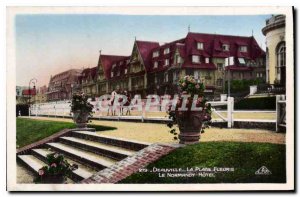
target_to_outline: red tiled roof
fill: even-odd
[[[220,35],[212,34],[194,33],[188,33],[186,37],[182,39],[174,41],[158,47],[152,50],[151,55],[152,55],[154,51],[159,51],[159,57],[151,57],[152,61],[151,69],[146,70],[149,72],[157,72],[165,70],[172,65],[175,51],[178,50],[180,55],[183,59],[183,63],[182,67],[196,68],[207,69],[216,69],[216,67],[213,63],[205,64],[195,64],[191,62],[192,55],[199,55],[203,59],[207,57],[216,57],[225,58],[230,56],[247,58],[248,59],[255,59],[264,56],[265,52],[260,48],[254,38],[255,37],[244,37],[240,36]],[[245,45],[248,47],[248,51],[244,53],[239,51],[240,45]],[[197,49],[197,42],[203,42],[203,50]],[[229,44],[229,51],[223,51],[222,46],[224,44]],[[164,49],[170,47],[170,53],[166,55],[163,54]],[[164,66],[164,61],[169,58],[169,66]],[[154,69],[154,62],[158,62],[158,67]]]
[[[244,37],[240,36],[222,35],[211,34],[195,33],[189,33],[186,37],[186,51],[191,51],[198,50],[196,44],[199,40],[204,40],[204,47],[203,51],[204,51],[212,57],[222,57],[224,58],[229,56],[240,57],[244,57],[250,59],[255,59],[265,53],[258,45],[254,38],[255,37]],[[244,45],[248,46],[248,52],[246,53],[240,53],[238,48],[242,45]],[[222,48],[222,44],[229,44],[230,46],[229,51],[223,51]]]
[[[141,40],[135,41],[137,47],[145,66],[146,72],[152,73],[153,72],[161,72],[173,65],[175,52],[178,51],[183,61],[182,67],[190,68],[209,69],[217,69],[215,65],[211,62],[211,58],[215,57],[224,58],[231,56],[238,58],[244,58],[254,60],[259,57],[265,56],[265,52],[261,49],[254,38],[254,37],[223,35],[199,33],[195,33],[189,32],[186,37],[160,46],[158,42],[140,41]],[[101,59],[103,66],[106,79],[111,79],[111,67],[116,62],[116,66],[113,71],[114,73],[114,79],[118,79],[124,75],[124,71],[129,65],[121,61],[129,59],[131,57],[119,56],[101,55]],[[199,55],[202,63],[200,64],[196,64],[192,62],[192,55]],[[253,68],[237,65],[236,67],[228,67],[229,69],[238,70],[248,70]],[[239,47],[246,44],[248,50],[245,52],[240,52]],[[197,42],[203,42],[203,49],[201,50],[197,49]],[[222,47],[223,44],[229,44],[229,51],[224,51]],[[153,57],[153,52],[159,51],[159,57]],[[210,63],[203,63],[204,58],[210,58]],[[169,54],[163,54],[166,48],[170,49]],[[169,65],[164,65],[167,58],[169,61]],[[157,62],[157,68],[154,68],[154,63]],[[118,76],[118,71],[121,74]]]
[[[152,53],[155,48],[159,47],[159,43],[158,42],[140,41],[136,41],[136,44],[138,48],[140,54],[143,60],[146,70],[147,71],[149,71],[151,68],[151,63]]]
[[[112,66],[114,63],[115,62],[123,59],[127,57],[125,56],[108,55],[100,55],[99,57],[99,61],[98,65],[102,62],[103,67],[104,71],[104,74],[106,79],[110,79],[110,74]]]

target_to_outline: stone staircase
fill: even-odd
[[[108,137],[89,131],[73,130],[67,133],[47,142],[38,145],[21,152],[17,153],[17,160],[37,175],[39,169],[46,165],[46,158],[47,154],[55,152],[62,153],[70,164],[77,164],[78,168],[71,173],[68,178],[69,179],[68,183],[73,183],[80,182],[91,177],[98,172],[111,167],[120,161],[126,158],[134,155],[139,151],[149,146],[149,143],[127,140],[119,138]]]

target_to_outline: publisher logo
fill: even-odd
[[[271,172],[267,167],[263,166],[262,167],[258,169],[255,173],[257,175],[271,175],[272,173]]]

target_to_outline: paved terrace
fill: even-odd
[[[92,124],[117,127],[116,130],[97,132],[104,135],[134,140],[147,142],[152,143],[178,143],[172,139],[172,135],[168,133],[169,128],[165,124],[151,123],[138,123],[130,122],[112,121],[96,120],[92,120]],[[285,144],[285,133],[276,133],[272,131],[260,129],[230,129],[211,127],[212,128],[206,129],[205,133],[201,135],[201,142],[210,141],[226,141],[249,142],[266,142],[280,144]],[[34,119],[73,122],[71,119],[58,118],[38,117],[29,117]]]

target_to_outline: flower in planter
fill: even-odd
[[[71,111],[73,114],[73,120],[78,124],[86,124],[87,123],[89,118],[92,117],[93,109],[93,105],[88,102],[88,97],[83,93],[75,93],[72,98],[71,107]]]
[[[38,172],[38,176],[35,180],[36,183],[43,183],[41,182],[50,183],[55,183],[63,181],[67,175],[68,175],[74,170],[78,169],[78,166],[73,164],[72,166],[67,160],[65,160],[63,155],[61,154],[56,153],[52,153],[47,155],[46,160],[47,158],[47,165],[42,167]]]
[[[38,172],[39,175],[42,176],[44,175],[44,170],[42,169],[41,168]]]
[[[205,88],[204,84],[200,81],[195,79],[193,76],[185,76],[179,80],[178,84],[179,90],[179,98],[177,102],[174,110],[170,104],[168,113],[171,120],[172,121],[166,125],[172,130],[168,131],[174,136],[174,140],[177,140],[180,136],[178,137],[175,126],[177,125],[179,127],[182,142],[183,144],[185,140],[189,141],[190,136],[184,134],[190,132],[196,134],[199,128],[199,132],[203,133],[205,128],[208,128],[211,122],[211,105],[205,102],[207,102],[204,96],[204,92]],[[185,102],[185,108],[183,108],[187,110],[182,110],[183,105]],[[200,138],[199,136],[195,138],[195,142]]]
[[[52,163],[51,166],[52,167],[56,168],[57,167],[56,163]]]

